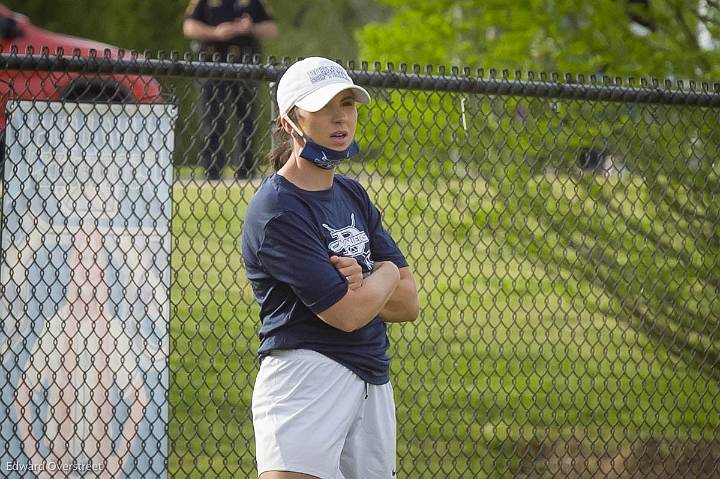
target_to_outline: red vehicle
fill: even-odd
[[[153,103],[161,101],[161,92],[159,83],[151,76],[117,74],[106,75],[60,72],[0,70],[0,178],[2,175],[5,150],[5,138],[6,110],[7,102],[11,100],[61,100],[87,102],[130,102]],[[8,54],[15,45],[19,55],[24,55],[28,47],[32,47],[34,54],[40,54],[44,48],[48,48],[51,55],[55,55],[59,46],[63,49],[63,55],[71,56],[77,48],[82,56],[90,56],[92,49],[100,56],[108,49],[113,59],[118,57],[118,48],[104,43],[51,32],[32,25],[27,17],[12,11],[0,3],[0,44],[3,54]]]
[[[160,85],[156,80],[148,76],[118,74],[106,75],[57,72],[2,70],[0,74],[0,128],[4,128],[6,102],[11,99],[88,101],[107,102],[135,102],[152,103],[160,101]],[[14,12],[0,3],[0,44],[3,54],[9,54],[13,45],[17,46],[19,55],[25,55],[27,47],[32,47],[34,54],[40,54],[43,48],[48,48],[51,55],[55,55],[58,47],[63,48],[63,55],[69,56],[78,48],[81,56],[90,56],[90,50],[96,50],[98,56],[103,56],[106,49],[110,50],[111,58],[117,58],[118,47],[81,38],[51,32],[32,25],[26,16]]]

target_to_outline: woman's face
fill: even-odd
[[[297,108],[297,123],[301,130],[315,142],[322,146],[335,150],[343,150],[349,147],[354,138],[357,124],[357,111],[353,94],[348,90],[339,92],[324,108],[316,112],[310,112]]]

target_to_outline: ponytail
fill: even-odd
[[[275,126],[272,134],[273,140],[273,144],[277,146],[268,153],[267,157],[273,167],[274,171],[278,171],[288,160],[293,150],[293,139],[291,135],[287,133],[283,127]],[[297,117],[294,107],[288,114],[288,116],[292,121],[297,122]]]

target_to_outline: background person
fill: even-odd
[[[418,300],[414,276],[395,242],[383,227],[380,214],[359,182],[334,174],[336,165],[359,151],[354,138],[357,119],[356,102],[370,103],[367,91],[355,85],[342,67],[328,59],[314,57],[293,64],[279,82],[277,92],[282,139],[271,157],[276,173],[265,179],[249,205],[245,220],[242,251],[248,277],[261,308],[260,349],[261,366],[254,387],[252,408],[260,479],[315,477],[335,479],[340,471],[346,479],[390,478],[395,475],[396,428],[394,399],[389,377],[387,322],[412,321],[418,316]]]
[[[230,54],[237,62],[245,55],[255,55],[261,52],[260,39],[274,37],[277,33],[276,24],[261,0],[192,0],[187,9],[183,27],[184,36],[193,40],[195,50],[211,54],[218,53],[225,62]],[[254,108],[256,89],[251,82],[209,79],[202,82],[200,100],[202,132],[204,140],[201,156],[201,163],[205,170],[206,177],[211,180],[221,179],[226,157],[222,147],[222,140],[227,128],[228,111],[234,106],[241,126],[232,146],[239,152],[239,161],[235,174],[237,179],[247,179],[253,175],[255,164],[252,141],[256,128]]]

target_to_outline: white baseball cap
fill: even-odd
[[[344,68],[335,62],[321,57],[310,57],[297,62],[290,66],[279,81],[277,89],[277,99],[280,116],[285,116],[295,106],[310,112],[315,112],[320,110],[342,90],[351,90],[357,102],[367,104],[371,101],[367,91],[363,88],[354,84]]]

